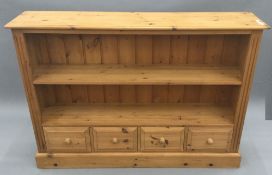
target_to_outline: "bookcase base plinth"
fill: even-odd
[[[132,168],[148,168],[154,167],[158,168],[171,167],[173,168],[176,167],[187,168],[185,167],[194,168],[237,168],[240,166],[240,162],[241,158],[239,153],[51,153],[37,153],[36,158],[37,166],[40,168],[106,168],[117,168],[121,167]]]

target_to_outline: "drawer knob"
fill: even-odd
[[[118,140],[115,136],[113,139],[112,137],[112,142],[113,144],[117,144],[118,142]]]
[[[165,138],[163,137],[161,137],[159,141],[161,145],[162,144],[165,144],[166,142]]]
[[[210,145],[214,143],[214,140],[212,138],[208,138],[207,141],[208,144]]]
[[[65,138],[64,143],[67,144],[71,144],[72,142],[73,141],[69,138]]]

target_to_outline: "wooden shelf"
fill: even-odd
[[[44,126],[90,126],[94,125],[99,126],[99,125],[122,126],[148,125],[161,126],[180,126],[184,125],[188,126],[193,125],[201,125],[205,126],[210,125],[232,125],[233,117],[233,113],[231,107],[222,107],[209,104],[94,104],[90,105],[80,105],[60,106],[56,106],[45,108],[42,113],[42,121]]]
[[[108,85],[182,85],[237,85],[241,85],[240,72],[238,68],[230,67],[218,67],[174,66],[170,65],[166,66],[155,65],[151,66],[134,66],[112,65],[53,65],[48,66],[40,66],[34,70],[34,84],[73,84]]]

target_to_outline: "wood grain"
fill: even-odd
[[[181,30],[225,30],[258,29],[260,30],[269,28],[269,26],[256,17],[253,13],[247,12],[97,12],[55,11],[26,11],[4,26],[7,28],[34,29],[64,29],[68,30],[83,29],[112,30],[168,30],[172,31]]]
[[[141,147],[140,145],[141,151],[157,152],[155,151],[159,151],[164,152],[178,151],[178,152],[183,151],[184,135],[184,128],[182,127],[141,127]]]
[[[240,85],[241,83],[239,70],[234,67],[205,67],[199,68],[195,66],[182,67],[178,66],[134,66],[110,65],[68,66],[55,66],[41,66],[36,69],[34,73],[34,84],[82,84],[105,85],[152,85],[199,85],[203,84],[208,85]]]
[[[246,110],[249,98],[249,95],[253,79],[254,71],[256,65],[257,57],[260,45],[260,43],[262,35],[262,31],[258,32],[254,32],[250,39],[250,44],[248,48],[246,57],[245,62],[245,67],[243,77],[244,82],[241,87],[241,89],[239,93],[237,107],[235,112],[234,125],[235,126],[234,130],[232,143],[233,149],[233,151],[238,151],[239,149],[240,142],[243,126],[246,113]]]
[[[141,125],[174,126],[197,125],[232,125],[233,112],[231,107],[225,107],[208,104],[167,104],[103,104],[81,105],[52,106],[52,107],[45,108],[42,114],[43,125],[48,126],[52,126],[56,125],[61,126],[85,126],[96,125],[103,126],[107,125],[112,126],[117,125],[130,126]]]
[[[232,133],[233,129],[232,127],[190,127],[188,131],[187,146],[187,151],[198,152],[229,152],[230,150],[230,145],[232,137]],[[211,142],[208,141],[211,140]]]
[[[70,154],[54,153],[55,154],[40,153],[36,154],[37,167],[42,168],[84,168],[119,167],[128,167],[155,167],[159,168],[180,167],[190,167],[194,168],[198,167],[207,168],[238,168],[240,165],[240,153],[155,153],[153,152],[151,153],[90,153],[81,154],[77,153]]]
[[[26,41],[24,33],[23,33],[19,31],[14,31],[12,32],[16,50],[18,61],[19,66],[23,81],[24,89],[26,94],[27,100],[29,107],[30,114],[33,127],[38,151],[41,153],[46,151],[46,146],[43,133],[41,122],[41,111],[37,93],[35,88],[33,84],[31,83],[32,79],[32,70],[27,63],[29,62],[29,55],[27,51],[27,48]]]
[[[89,128],[87,127],[44,127],[44,133],[48,152],[62,152],[66,153],[71,152],[75,153],[76,152],[90,152],[91,150],[91,145],[90,141]]]
[[[37,165],[42,168],[117,167],[238,167],[240,163],[239,146],[258,51],[263,30],[270,27],[252,13],[246,12],[111,12],[61,12],[29,11],[23,13],[5,26],[12,29],[21,72],[29,106],[38,148]]]
[[[137,128],[135,127],[94,127],[93,130],[94,143],[94,148],[96,152],[133,152],[137,151]]]
[[[86,63],[89,64],[101,64],[102,60],[101,45],[101,37],[98,35],[86,35],[82,36],[83,43],[83,47],[85,55]]]

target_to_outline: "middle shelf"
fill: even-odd
[[[44,126],[89,126],[93,125],[98,126],[110,125],[127,126],[142,126],[146,125],[151,126],[179,126],[188,125],[186,126],[195,125],[201,126],[214,125],[233,125],[233,109],[229,106],[223,106],[212,104],[196,104],[192,103],[184,104],[173,104],[167,103],[169,104],[105,104],[73,105],[53,106],[44,108],[42,112],[42,122]]]
[[[167,66],[163,65],[141,66],[108,65],[43,65],[35,68],[33,72],[33,84],[72,84],[107,85],[241,85],[241,77],[239,68],[235,67],[214,67],[192,66]]]

